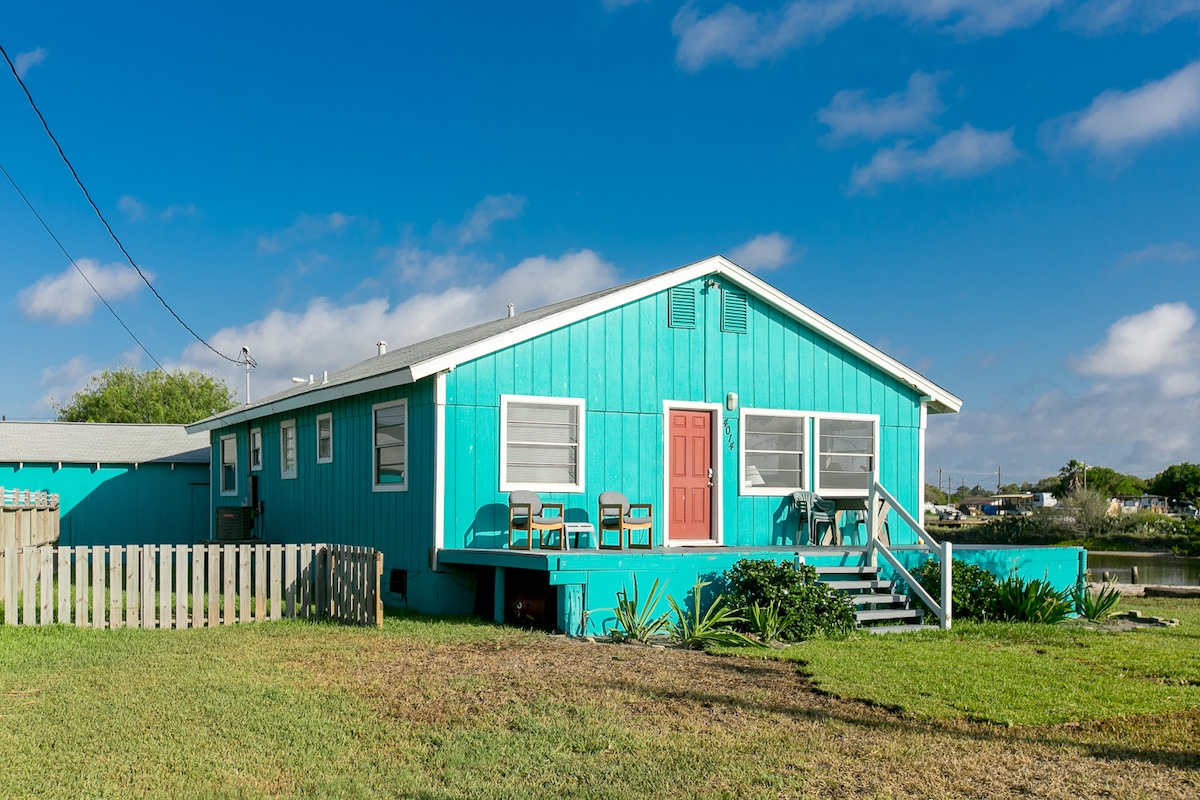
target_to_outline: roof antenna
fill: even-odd
[[[507,317],[511,318],[515,316],[515,304],[511,302],[507,304]]]
[[[387,353],[386,347],[387,342],[384,340],[380,340],[376,342],[377,350],[377,355],[381,356]]]

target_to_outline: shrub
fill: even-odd
[[[624,640],[645,641],[648,637],[657,633],[668,623],[669,611],[655,617],[653,613],[665,589],[665,585],[660,588],[658,579],[654,581],[648,597],[643,604],[640,600],[636,576],[633,577],[634,591],[631,599],[624,585],[617,595],[617,606],[612,610],[620,628],[609,629],[610,636],[616,640]]]
[[[777,613],[785,622],[779,631],[779,638],[788,641],[799,641],[819,635],[839,635],[847,633],[856,626],[854,606],[846,595],[819,581],[816,569],[806,565],[795,567],[792,563],[743,558],[724,574],[731,600],[737,607],[743,608],[775,606]],[[742,630],[751,630],[747,623],[738,624]]]
[[[996,618],[997,592],[997,582],[994,576],[985,569],[954,558],[952,580],[952,618],[980,621]],[[935,599],[940,599],[942,566],[940,559],[932,558],[925,562],[912,573],[925,590]],[[914,599],[928,613],[932,613],[918,597]]]
[[[1102,586],[1096,594],[1092,593],[1088,587],[1083,586],[1077,587],[1072,596],[1073,603],[1076,612],[1090,622],[1102,622],[1114,616],[1122,594],[1113,583]]]
[[[706,611],[702,611],[701,590],[710,583],[698,580],[692,591],[692,608],[690,613],[669,596],[668,601],[676,616],[675,621],[666,623],[672,639],[688,649],[703,649],[715,645],[765,647],[762,643],[749,638],[744,634],[734,629],[733,625],[747,621],[732,608],[726,605],[724,595],[717,595]]]
[[[1055,624],[1065,621],[1073,611],[1072,605],[1068,600],[1072,590],[1056,591],[1048,581],[1036,579],[1027,582],[1021,577],[1014,575],[997,584],[997,618],[1007,621],[1028,622]]]

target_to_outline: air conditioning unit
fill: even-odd
[[[249,538],[254,524],[256,510],[252,507],[238,507],[221,507],[216,509],[216,540],[221,541],[241,541]]]

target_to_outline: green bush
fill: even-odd
[[[997,612],[999,619],[1007,621],[1055,624],[1065,621],[1073,612],[1073,604],[1069,599],[1072,590],[1056,591],[1048,581],[1036,579],[1027,582],[1021,577],[1014,575],[997,584]]]
[[[795,566],[789,562],[753,559],[742,559],[724,574],[729,590],[729,597],[735,606],[742,608],[774,606],[785,623],[779,633],[779,638],[786,641],[799,641],[821,635],[844,635],[856,627],[855,610],[849,598],[831,587],[819,582],[816,569],[806,565]],[[739,623],[741,630],[750,630],[746,622]]]
[[[952,580],[952,618],[984,621],[996,618],[997,594],[997,582],[994,576],[985,569],[954,558]],[[932,558],[925,562],[912,573],[925,590],[935,599],[940,599],[942,566],[940,559]],[[912,597],[927,613],[932,613],[919,598]]]

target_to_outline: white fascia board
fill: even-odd
[[[267,404],[237,410],[184,427],[188,433],[209,431],[292,411],[322,403],[363,394],[368,392],[410,384],[414,382],[413,374],[407,367],[392,372],[360,380],[323,387],[291,396]]]
[[[729,279],[785,312],[801,323],[866,361],[873,364],[915,390],[918,394],[930,397],[929,410],[935,413],[956,412],[961,408],[961,400],[904,365],[873,347],[722,256],[713,256],[587,303],[515,328],[490,338],[411,366],[413,380],[454,368],[458,365],[662,291],[682,283],[712,274],[718,274]]]

